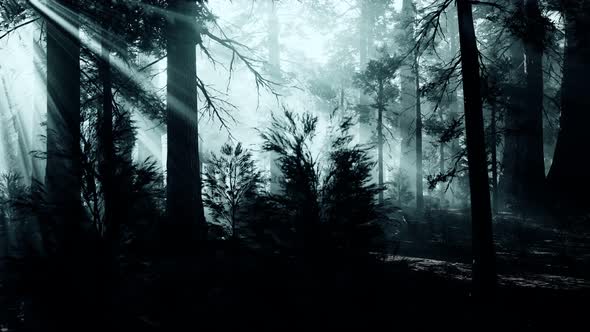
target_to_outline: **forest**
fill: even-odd
[[[184,331],[246,328],[299,329],[427,329],[578,330],[585,326],[590,292],[590,172],[586,163],[590,135],[590,31],[590,0],[0,0],[0,331]]]

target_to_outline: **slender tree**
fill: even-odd
[[[415,200],[417,213],[420,214],[423,210],[424,201],[423,196],[423,178],[422,133],[423,129],[420,91],[419,60],[420,45],[415,39],[416,32],[415,28],[415,24],[417,12],[415,3],[410,0],[404,0],[402,4],[402,27],[405,35],[400,38],[406,42],[405,49],[407,60],[406,68],[402,69],[402,106],[403,122],[402,140],[406,139],[409,141],[402,145],[401,161],[400,163],[401,167],[407,170],[407,174],[412,174],[415,181]],[[409,145],[410,127],[415,120],[415,133],[414,131],[415,144],[414,149],[411,149]],[[410,161],[404,161],[404,156],[408,155],[409,149],[414,151],[413,158],[407,157]],[[414,168],[410,165],[415,162]]]
[[[39,21],[35,23],[33,31],[33,50],[32,54],[34,70],[35,88],[36,86],[32,101],[31,132],[30,141],[32,142],[31,146],[33,151],[43,151],[41,138],[42,124],[41,115],[44,111],[47,104],[46,91],[39,91],[46,81],[46,61],[45,46],[41,37],[41,31],[43,31],[42,23]],[[45,169],[44,160],[33,155],[32,162],[32,171],[31,178],[32,182],[43,182]]]
[[[400,69],[401,88],[400,93],[401,106],[400,115],[400,134],[401,138],[400,143],[401,148],[400,159],[400,166],[398,183],[400,185],[406,181],[410,181],[408,188],[413,194],[416,189],[417,180],[415,177],[417,169],[414,164],[417,158],[416,153],[415,146],[412,146],[412,141],[416,138],[416,134],[412,133],[411,129],[415,123],[416,105],[416,84],[415,71],[413,70],[415,53],[414,27],[416,11],[412,0],[404,0],[402,4],[400,26],[399,30],[401,34],[398,39],[404,53],[407,53],[406,63]]]
[[[423,184],[423,162],[422,139],[422,132],[423,128],[420,92],[419,58],[416,53],[414,63],[415,94],[416,132],[416,206],[416,210],[418,214],[422,213],[424,207]]]
[[[459,44],[458,23],[456,11],[451,11],[448,17],[449,37],[450,41],[449,45],[451,57],[452,58],[456,57],[459,52]],[[446,118],[450,124],[458,119],[461,112],[461,104],[459,100],[458,90],[461,88],[459,87],[450,92],[449,111]],[[457,138],[448,143],[447,152],[449,156],[455,155],[460,150]],[[449,206],[454,200],[454,187],[456,186],[453,181],[449,186],[451,193]]]
[[[281,79],[280,50],[280,44],[279,40],[280,34],[280,28],[279,19],[277,13],[277,5],[276,0],[268,0],[268,48],[269,54],[270,76],[273,81],[278,83]],[[271,160],[270,164],[271,182],[270,188],[272,194],[278,194],[281,189],[280,181],[281,173],[280,166],[277,161],[278,157],[276,153],[270,151],[270,156]]]
[[[226,142],[222,147],[219,154],[212,153],[208,165],[207,170],[204,175],[204,204],[211,210],[213,218],[218,222],[229,225],[231,229],[231,237],[236,242],[241,238],[238,232],[240,217],[243,219],[244,211],[248,198],[256,194],[259,189],[261,182],[261,175],[255,165],[251,152],[243,148],[240,142],[235,146]]]
[[[473,21],[472,10],[472,3],[468,0],[457,0],[457,6],[464,95],[466,138],[468,160],[471,203],[472,230],[473,266],[473,278],[474,292],[477,296],[484,297],[491,295],[496,284],[495,263],[495,256],[492,229],[492,224],[486,153],[485,146],[482,101],[480,88],[481,82],[479,68],[479,54]]]
[[[497,105],[491,105],[490,128],[490,143],[489,143],[491,151],[492,191],[492,209],[494,213],[498,212],[499,189],[498,188],[498,171],[497,148],[497,120]]]
[[[365,70],[357,75],[354,80],[356,85],[362,88],[363,93],[367,96],[373,96],[375,103],[371,106],[377,110],[376,124],[377,140],[377,150],[378,184],[379,188],[383,188],[384,184],[384,144],[385,140],[384,133],[384,114],[390,101],[394,100],[398,95],[398,90],[392,83],[396,73],[400,66],[401,60],[397,57],[393,57],[387,54],[383,54],[381,58],[369,62]],[[379,191],[379,203],[382,204],[384,200],[383,191]]]
[[[375,56],[374,37],[374,32],[375,18],[373,0],[364,0],[357,2],[360,8],[359,25],[359,63],[361,70],[365,70],[369,62]],[[371,115],[369,99],[365,92],[361,91],[359,95],[358,111],[359,113],[359,141],[365,144],[370,143],[372,139],[371,134],[372,131],[369,126],[369,122],[371,121]]]
[[[440,174],[444,174],[445,170],[445,145],[447,145],[443,142],[439,142],[439,157],[438,166]],[[439,195],[441,208],[445,197],[445,189],[442,185],[440,191]],[[438,115],[440,123],[444,123],[444,115],[443,108],[439,106]]]
[[[102,34],[101,39],[101,53],[99,59],[98,66],[99,78],[102,85],[102,108],[100,114],[99,126],[98,130],[99,134],[100,156],[100,172],[102,176],[101,186],[102,185],[104,213],[103,223],[110,234],[112,231],[115,211],[114,210],[115,201],[114,192],[115,186],[114,179],[115,175],[114,164],[115,159],[113,129],[113,102],[110,47],[107,39],[110,28],[110,16],[112,13],[110,10],[109,1],[102,2],[102,15],[100,25]]]
[[[383,127],[383,115],[385,107],[384,96],[384,83],[380,81],[378,89],[378,103],[377,132],[378,162],[378,183],[379,187],[383,187],[384,181],[384,165],[383,150],[384,146]],[[379,204],[384,204],[384,196],[383,191],[379,191]]]
[[[446,44],[448,48],[446,53],[448,61],[455,62],[458,50],[458,36],[456,12],[454,8],[448,8],[446,14],[446,38],[448,42]],[[457,115],[459,112],[458,105],[458,87],[446,91],[447,97],[447,108],[438,106],[438,114],[439,122],[444,125],[451,123],[457,119]],[[438,166],[440,174],[446,174],[446,158],[452,159],[458,149],[455,138],[447,142],[442,140],[439,144],[439,155]],[[444,204],[448,187],[443,184],[440,189],[439,195],[441,206]],[[450,182],[449,187],[454,183]]]

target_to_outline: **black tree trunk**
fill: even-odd
[[[379,83],[378,100],[377,104],[378,106],[377,129],[377,136],[378,158],[378,184],[379,188],[383,188],[384,182],[384,168],[383,147],[384,143],[383,134],[383,114],[385,106],[384,97],[384,83],[381,79]],[[378,199],[380,204],[382,205],[384,201],[384,191],[380,189]]]
[[[79,37],[70,34],[62,26],[51,19],[47,19],[47,124],[47,149],[46,184],[47,200],[54,209],[51,214],[53,219],[58,222],[64,222],[64,227],[60,227],[60,231],[72,230],[80,220],[77,218],[81,205],[81,186],[80,139],[81,135],[80,126],[80,52]],[[66,20],[69,25],[77,31],[78,27],[78,22],[71,18]]]
[[[112,81],[110,59],[110,51],[106,41],[102,40],[102,53],[99,62],[99,77],[102,84],[103,93],[102,96],[102,112],[100,113],[99,128],[100,164],[99,168],[102,178],[101,182],[103,195],[104,209],[103,224],[105,228],[103,231],[111,232],[114,227],[113,223],[114,217],[114,148],[113,125],[113,110]]]
[[[414,63],[415,85],[415,95],[416,127],[416,196],[416,209],[418,214],[422,213],[424,209],[423,182],[423,172],[422,139],[422,116],[419,86],[419,60],[417,54]]]
[[[526,23],[527,40],[517,37],[513,44],[511,52],[512,62],[513,85],[510,91],[510,104],[506,113],[505,144],[503,159],[503,173],[501,185],[504,202],[511,205],[521,211],[536,211],[540,206],[545,175],[543,148],[543,75],[542,71],[543,39],[543,30],[541,14],[537,2],[528,0],[525,5],[525,0],[513,0],[513,5],[518,16],[523,16]]]
[[[490,144],[491,154],[492,186],[492,209],[495,215],[498,211],[498,192],[499,194],[498,185],[498,177],[497,144],[497,115],[496,106],[492,104],[491,111],[491,139]]]
[[[474,293],[481,299],[492,295],[496,283],[494,242],[493,242],[490,197],[487,168],[481,93],[480,89],[479,54],[477,47],[472,12],[472,6],[469,0],[458,0],[457,5],[461,54],[465,112],[466,141],[468,160],[471,203],[472,225],[473,281]]]
[[[561,94],[561,111],[560,128],[554,154],[553,161],[547,180],[547,184],[552,201],[557,203],[563,207],[581,211],[588,211],[588,188],[590,188],[590,174],[584,161],[584,152],[580,148],[580,144],[584,145],[590,142],[590,130],[586,127],[590,121],[590,95],[587,90],[590,79],[590,27],[590,4],[586,1],[571,1],[564,1],[565,32],[566,40]]]
[[[46,201],[48,205],[47,216],[43,223],[46,248],[50,254],[44,277],[41,282],[46,282],[47,291],[40,294],[36,303],[39,311],[45,319],[43,323],[44,330],[51,331],[82,329],[87,330],[86,320],[92,296],[92,281],[86,278],[91,274],[90,267],[82,257],[88,260],[93,258],[87,256],[88,252],[82,229],[83,219],[81,200],[81,157],[80,140],[81,136],[80,121],[80,56],[79,21],[75,15],[61,15],[62,11],[55,11],[60,19],[50,16],[45,17],[47,33],[47,159],[45,179]],[[72,9],[76,2],[63,0],[40,5],[39,12],[47,14],[47,8],[64,7],[68,10]]]
[[[160,301],[167,302],[167,308],[162,314],[162,324],[165,330],[173,331],[194,328],[197,323],[190,317],[196,307],[201,308],[204,299],[205,271],[203,257],[207,232],[207,227],[201,193],[201,184],[198,135],[197,81],[196,48],[200,38],[197,22],[198,9],[202,2],[198,4],[191,0],[169,0],[166,34],[167,42],[167,135],[168,142],[167,157],[167,198],[166,203],[167,223],[163,231],[163,256],[160,262],[162,294]]]
[[[196,28],[196,9],[194,1],[184,0],[171,0],[169,7],[171,14],[167,27],[167,127],[168,139],[167,162],[167,214],[171,240],[167,245],[172,246],[177,243],[180,247],[190,246],[194,239],[202,242],[206,235],[206,223],[201,195],[201,185],[199,161],[197,93],[196,86],[196,45],[199,37]]]

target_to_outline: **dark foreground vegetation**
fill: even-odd
[[[21,84],[9,65],[19,59],[0,58],[1,98],[0,149],[0,331],[179,331],[259,328],[312,330],[321,328],[368,330],[388,329],[571,330],[585,327],[590,289],[590,173],[585,168],[590,98],[585,88],[590,82],[590,4],[580,0],[522,0],[500,1],[438,0],[297,1],[235,1],[226,6],[212,1],[172,0],[1,0],[0,5],[0,38],[15,55],[27,43],[11,44],[8,38],[30,28],[33,36],[31,95],[15,88]],[[329,39],[330,52],[318,63],[285,41],[293,35]],[[21,101],[42,96],[43,101],[23,110]],[[220,70],[228,74],[221,84],[214,79]],[[258,17],[265,17],[265,29],[260,29]],[[261,103],[272,109],[267,113],[259,109]],[[223,132],[210,130],[211,122]],[[238,118],[252,126],[240,126]]]
[[[522,258],[498,268],[500,273],[507,272],[525,282],[502,282],[490,302],[482,303],[472,297],[469,274],[453,266],[414,268],[413,262],[402,259],[391,262],[338,256],[334,253],[318,256],[304,267],[294,256],[272,255],[249,249],[211,243],[203,257],[191,256],[194,267],[190,281],[175,276],[173,281],[164,278],[169,269],[165,263],[144,261],[124,270],[125,275],[109,286],[109,293],[100,292],[90,286],[101,281],[95,279],[96,268],[81,272],[79,267],[70,272],[85,280],[78,287],[74,306],[62,302],[64,294],[58,288],[61,282],[50,277],[54,267],[40,266],[38,261],[14,261],[3,264],[2,305],[2,318],[7,329],[23,331],[34,330],[49,331],[53,323],[55,330],[71,329],[123,331],[168,331],[180,325],[182,329],[279,328],[334,328],[377,329],[389,326],[397,328],[449,328],[470,330],[484,322],[486,327],[533,330],[548,328],[576,330],[585,323],[585,302],[590,294],[587,280],[562,281],[565,277],[555,274],[554,279],[538,280],[535,274],[549,272],[537,270],[533,274],[519,264],[528,261]],[[106,295],[107,310],[96,301]],[[67,324],[59,323],[58,317],[67,320]]]

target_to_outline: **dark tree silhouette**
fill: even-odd
[[[465,125],[471,201],[473,268],[473,280],[474,292],[481,297],[487,297],[492,295],[496,284],[494,243],[493,238],[487,160],[485,149],[483,114],[480,86],[481,82],[479,68],[479,55],[473,20],[471,3],[467,0],[457,0],[457,6],[464,95],[465,113]]]
[[[210,157],[207,161],[207,166],[204,175],[204,192],[203,196],[204,205],[212,210],[212,216],[219,223],[230,225],[231,230],[230,234],[234,241],[239,239],[238,228],[238,222],[244,218],[244,209],[247,205],[247,200],[259,191],[262,179],[261,175],[255,165],[251,152],[243,148],[239,142],[236,146],[227,143],[222,146],[219,155],[212,153]]]
[[[167,73],[167,126],[168,140],[167,163],[167,213],[169,226],[175,228],[173,243],[183,246],[191,245],[193,239],[204,240],[206,232],[206,224],[201,196],[201,183],[199,161],[196,79],[196,50],[195,45],[201,41],[197,21],[197,16],[201,5],[187,0],[169,0],[166,34],[168,66]]]
[[[271,0],[267,0],[268,12],[268,48],[269,54],[268,58],[271,80],[277,83],[281,81],[281,70],[280,33],[280,24],[277,12],[277,8],[278,4],[277,1]],[[277,161],[277,157],[272,151],[270,154],[271,193],[277,194],[281,191],[280,180],[281,175],[279,166]]]
[[[584,163],[580,162],[579,155],[578,142],[590,142],[590,131],[585,127],[590,120],[590,96],[584,88],[590,77],[590,37],[587,32],[590,28],[590,3],[583,1],[568,1],[561,1],[565,24],[565,48],[561,94],[561,110],[560,127],[552,165],[547,178],[548,187],[551,198],[565,209],[572,208],[576,210],[587,211],[588,189],[590,185],[590,173],[585,168]]]
[[[400,145],[401,147],[399,176],[398,183],[400,184],[406,181],[403,177],[407,177],[410,184],[408,188],[411,192],[415,193],[414,200],[420,196],[415,185],[419,182],[416,176],[418,167],[414,164],[418,157],[414,140],[418,135],[417,131],[412,130],[416,125],[417,101],[419,97],[417,96],[415,71],[417,56],[417,42],[415,38],[416,9],[412,0],[404,0],[402,4],[401,14],[399,23],[400,25],[397,40],[401,47],[402,53],[406,56],[404,65],[400,70],[401,87],[400,94],[401,106],[399,124],[401,139]],[[418,203],[416,200],[416,208]]]
[[[542,59],[544,48],[545,23],[536,1],[513,0],[512,5],[513,12],[509,19],[509,27],[513,34],[513,42],[510,48],[511,60],[511,81],[509,89],[509,101],[505,116],[505,143],[503,157],[503,172],[500,185],[504,196],[503,200],[511,205],[526,210],[539,209],[545,174],[543,148],[543,74]]]
[[[115,156],[113,133],[113,102],[111,64],[111,49],[109,44],[108,35],[110,31],[112,7],[110,5],[110,1],[104,1],[101,5],[102,17],[99,18],[100,22],[99,26],[102,30],[101,43],[101,52],[98,65],[99,78],[102,84],[102,109],[100,113],[100,118],[98,131],[100,140],[100,172],[102,176],[101,186],[104,197],[104,218],[103,222],[110,237],[116,232],[114,223],[115,221],[115,172],[114,168]]]
[[[79,38],[77,34],[79,24],[74,14],[63,17],[67,23],[73,30],[69,31],[63,26],[51,18],[46,19],[47,34],[47,156],[46,177],[45,181],[48,201],[57,209],[53,215],[56,220],[63,218],[63,227],[72,229],[79,221],[80,197],[81,168],[80,163],[80,63],[79,59],[80,51]],[[55,5],[62,6],[72,3],[58,0]],[[68,236],[77,236],[72,233]]]

